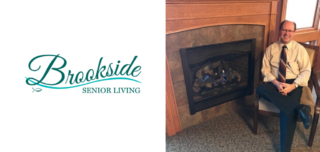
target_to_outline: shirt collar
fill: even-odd
[[[289,51],[291,48],[292,44],[292,40],[287,44],[286,45]],[[284,45],[283,42],[282,44],[280,40],[279,43],[281,49]]]

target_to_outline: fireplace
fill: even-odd
[[[180,49],[180,51],[183,69],[189,106],[190,114],[192,115],[199,111],[242,97],[253,94],[254,86],[254,75],[255,45],[256,39],[249,39],[246,40],[202,46]]]
[[[244,106],[252,106],[254,101],[255,95],[247,96],[234,100],[197,112],[191,116],[187,92],[180,51],[181,48],[188,48],[250,39],[256,39],[255,57],[254,84],[257,83],[258,79],[261,75],[261,60],[263,52],[269,44],[277,41],[277,36],[275,33],[277,30],[276,26],[279,19],[277,17],[278,1],[236,1],[232,2],[228,1],[200,1],[180,0],[179,2],[175,0],[167,0],[166,5],[166,83],[167,87],[166,92],[166,101],[167,131],[176,130],[180,123],[182,129],[204,122],[213,118],[236,110]],[[168,125],[174,125],[174,128]]]

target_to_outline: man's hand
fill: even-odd
[[[279,91],[284,89],[285,88],[283,84],[283,83],[280,82],[274,79],[274,80],[271,81],[277,88]]]
[[[290,84],[285,83],[281,83],[282,85],[283,87],[284,85],[284,89],[278,91],[284,95],[286,95],[296,88],[295,84],[294,83]]]

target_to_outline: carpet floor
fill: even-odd
[[[169,152],[280,152],[280,119],[276,117],[259,116],[258,129],[258,134],[254,135],[252,131],[253,129],[253,111],[249,108],[243,108],[233,112],[223,115],[217,117],[194,126],[189,127],[174,135],[166,138],[166,151]],[[312,148],[307,146],[309,135],[311,128],[307,129],[304,128],[302,122],[298,122],[295,132],[291,152],[320,152],[320,125],[318,125]]]

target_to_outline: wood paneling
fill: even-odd
[[[166,10],[167,9],[166,19],[167,21],[171,20],[192,19],[206,18],[221,17],[239,16],[256,15],[261,15],[270,14],[270,5],[266,5],[266,3],[229,3],[225,4],[191,4],[193,5],[187,4],[167,4]],[[273,12],[271,13],[275,13],[277,12]]]
[[[276,1],[272,1],[271,4],[271,9],[270,22],[269,37],[268,45],[269,45],[277,40],[277,35],[275,35],[276,31],[276,27],[277,11],[277,6],[278,2]]]
[[[170,20],[166,22],[166,34],[167,34],[188,30],[203,27],[219,25],[234,24],[252,24],[263,25],[267,25],[270,19],[270,15],[260,15],[258,16],[245,16],[233,17],[213,18],[198,19],[188,20]]]
[[[168,136],[172,136],[173,135],[177,133],[175,132],[181,131],[181,127],[180,120],[179,116],[176,102],[174,94],[173,86],[169,68],[167,58],[166,60],[166,132]]]

